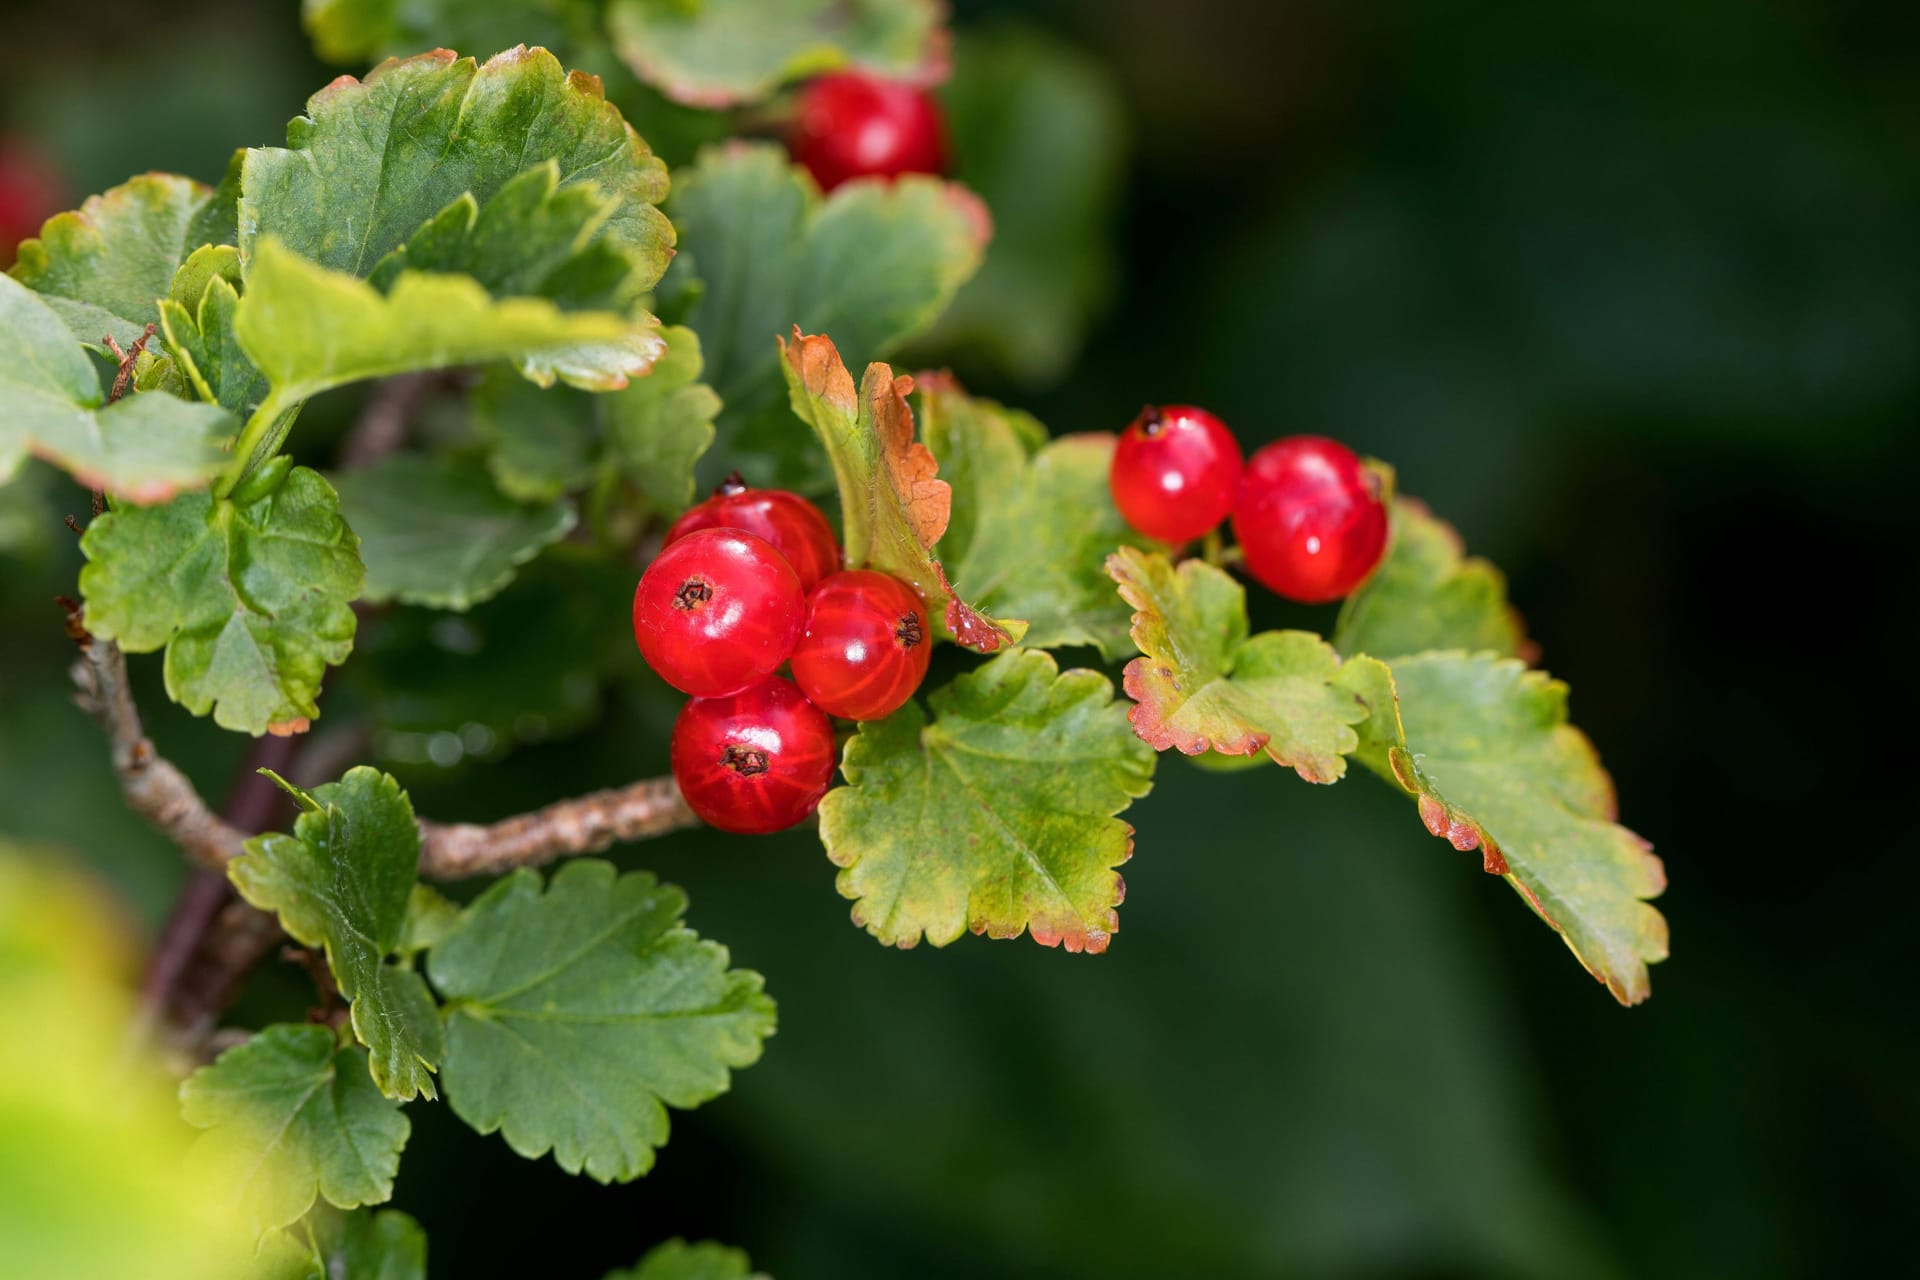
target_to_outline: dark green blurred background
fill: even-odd
[[[1421,829],[1410,806],[1364,777],[1321,791],[1278,771],[1212,777],[1171,759],[1142,805],[1120,936],[1100,960],[968,938],[945,950],[885,951],[852,926],[812,835],[745,841],[689,833],[615,855],[685,885],[695,926],[768,975],[782,1030],[726,1098],[684,1117],[650,1177],[611,1189],[526,1161],[420,1104],[396,1199],[429,1229],[434,1275],[594,1276],[668,1234],[725,1238],[777,1277],[1782,1276],[1853,1274],[1899,1255],[1920,1146],[1914,1004],[1902,988],[1917,875],[1903,714],[1920,614],[1910,482],[1920,351],[1920,8],[1807,0],[1565,0],[1551,4],[1068,1],[956,5],[965,28],[1020,18],[1086,50],[1113,80],[1128,142],[1108,303],[1083,355],[1062,377],[952,346],[969,385],[1031,407],[1057,432],[1118,427],[1147,399],[1207,403],[1249,441],[1322,430],[1378,455],[1511,575],[1515,599],[1621,787],[1623,817],[1667,859],[1673,950],[1643,1008],[1619,1009],[1507,889]],[[78,198],[150,167],[216,178],[232,145],[269,142],[334,70],[312,61],[292,4],[59,4],[10,5],[0,41],[0,129],[48,149]],[[182,878],[177,856],[120,807],[98,735],[68,703],[55,593],[70,590],[79,557],[57,517],[86,497],[49,475],[0,494],[0,831],[58,842],[106,867],[149,928]],[[629,669],[585,732],[486,763],[397,768],[424,813],[480,819],[663,768],[667,706]],[[218,795],[245,745],[166,706],[154,657],[136,662],[160,744]],[[253,1006],[304,1000],[293,973],[266,976]],[[313,420],[345,422],[353,404],[322,403]]]

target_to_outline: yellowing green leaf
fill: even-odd
[[[823,200],[812,182],[777,146],[740,144],[704,152],[695,165],[676,174],[671,208],[687,254],[668,279],[694,274],[702,286],[682,320],[701,335],[707,378],[724,402],[715,454],[717,475],[736,468],[752,483],[816,489],[828,482],[817,453],[793,433],[786,411],[777,341],[797,327],[808,333],[831,333],[842,348],[859,359],[879,359],[927,326],[978,267],[990,227],[985,207],[964,188],[922,177],[845,185]]]
[[[190,1137],[179,1121],[171,1082],[159,1065],[129,1041],[137,945],[120,904],[108,900],[78,869],[84,861],[75,850],[26,850],[0,839],[0,1276],[25,1280],[99,1280],[136,1276],[144,1280],[236,1280],[247,1274],[249,1232],[217,1199],[218,1186],[183,1164]]]
[[[1163,545],[1131,531],[1113,504],[1108,477],[1115,437],[1101,434],[1077,435],[1046,443],[1045,429],[1028,416],[967,395],[950,377],[931,375],[918,381],[917,392],[925,438],[953,490],[952,519],[939,547],[956,591],[982,611],[1027,621],[1023,644],[1036,648],[1093,644],[1108,658],[1127,652],[1130,612],[1104,571],[1105,557],[1121,545],[1155,550]]]
[[[1149,790],[1156,756],[1133,734],[1106,678],[1085,669],[1060,672],[1050,654],[1011,649],[931,695],[932,720],[913,702],[886,720],[863,724],[846,749],[842,767],[849,784],[829,792],[820,808],[822,838],[830,858],[841,868],[838,891],[855,902],[852,918],[880,941],[905,948],[924,938],[940,947],[969,930],[1002,939],[1029,932],[1036,942],[1073,951],[1103,952],[1116,930],[1124,886],[1115,868],[1132,856],[1132,828],[1114,816]]]
[[[992,619],[969,605],[955,593],[932,549],[946,533],[951,509],[951,487],[937,476],[938,464],[926,445],[915,440],[913,415],[906,398],[913,386],[912,378],[894,376],[886,364],[869,365],[859,392],[830,338],[802,335],[796,328],[792,344],[781,341],[793,412],[813,429],[830,459],[840,492],[844,542],[849,566],[878,569],[911,584],[927,603],[930,612],[956,642],[985,653],[1019,641],[1026,623]]]
[[[458,926],[429,952],[429,975],[447,1002],[447,1056],[441,1076],[453,1111],[483,1134],[500,1131],[513,1150],[532,1159],[551,1151],[562,1168],[606,1182],[630,1180],[648,1171],[668,1132],[667,1107],[692,1108],[727,1090],[731,1071],[754,1063],[774,1025],[774,1007],[755,972],[728,969],[728,951],[680,926],[685,896],[644,873],[619,874],[605,861],[579,859],[556,871],[543,893],[539,875],[523,868],[502,879],[467,907]]]
[[[1518,613],[1507,602],[1504,576],[1485,559],[1466,557],[1458,534],[1417,500],[1402,498],[1393,504],[1391,541],[1383,563],[1343,607],[1332,641],[1343,654],[1366,653],[1386,660],[1437,648],[1489,651],[1503,657],[1523,656],[1528,646]]]
[[[851,64],[894,79],[925,76],[943,60],[942,6],[932,0],[707,0],[693,5],[681,0],[612,0],[607,20],[616,49],[637,76],[679,102],[712,109],[763,99],[788,80]]]
[[[272,728],[297,728],[318,714],[316,698],[326,667],[346,660],[357,625],[350,603],[359,593],[363,575],[356,538],[339,516],[337,496],[324,479],[307,468],[294,468],[242,503],[192,492],[156,508],[116,508],[91,522],[80,545],[89,562],[79,575],[90,630],[136,654],[164,648],[167,693],[198,716],[210,713],[221,726],[258,735]]]
[[[81,481],[138,502],[161,502],[182,490],[203,484],[225,464],[222,446],[236,426],[234,419],[213,406],[190,403],[159,391],[134,393],[108,406],[90,360],[58,317],[38,296],[11,278],[0,277],[0,430],[0,482],[10,479],[30,452],[71,471]]]
[[[41,295],[81,342],[103,350],[106,335],[128,348],[140,338],[147,324],[158,322],[157,301],[167,295],[177,267],[205,241],[196,238],[200,215],[215,194],[201,183],[177,175],[152,173],[138,176],[103,194],[90,197],[79,210],[56,215],[43,226],[39,237],[21,243],[12,276]]]
[[[195,1144],[192,1167],[219,1181],[225,1197],[261,1232],[284,1226],[300,1217],[320,1198],[342,1209],[388,1200],[410,1125],[396,1101],[382,1096],[369,1075],[363,1049],[337,1051],[332,1033],[324,1026],[278,1025],[265,1029],[189,1077],[180,1088],[182,1112],[189,1124],[208,1130]]]
[[[391,1209],[340,1214],[317,1214],[290,1230],[270,1232],[262,1241],[252,1280],[426,1280],[427,1238],[417,1222],[407,1214]]]
[[[367,567],[365,597],[374,601],[396,600],[461,611],[500,592],[512,579],[516,569],[573,528],[576,519],[572,506],[563,501],[524,505],[498,492],[479,459],[399,455],[366,469],[341,473],[335,479],[344,515],[361,540],[361,553]]]
[[[349,1001],[353,1030],[369,1051],[369,1069],[383,1093],[401,1099],[435,1095],[431,1074],[444,1050],[443,1032],[431,997],[415,971],[385,962],[400,942],[419,859],[419,835],[409,799],[390,775],[359,766],[338,781],[306,792],[282,783],[302,805],[291,835],[266,834],[247,841],[246,853],[228,865],[228,876],[250,904],[275,913],[289,934],[309,947],[323,947],[340,994]]]
[[[318,267],[268,239],[256,245],[233,327],[240,344],[273,386],[269,403],[283,409],[331,387],[406,372],[504,360],[515,361],[528,378],[547,386],[557,377],[582,388],[610,389],[647,370],[664,347],[651,316],[632,320],[610,312],[565,313],[547,299],[495,298],[471,278],[404,272],[386,295],[350,275]]]
[[[1514,660],[1455,652],[1424,652],[1387,665],[1366,657],[1351,660],[1340,676],[1372,708],[1357,758],[1416,798],[1427,829],[1462,850],[1481,850],[1485,870],[1504,876],[1623,1005],[1637,1003],[1650,993],[1647,966],[1667,956],[1667,923],[1647,901],[1665,889],[1664,869],[1645,841],[1619,824],[1613,786],[1588,738],[1567,722],[1567,686]]]
[[[1367,705],[1335,680],[1342,663],[1331,647],[1312,633],[1279,630],[1249,637],[1243,588],[1224,572],[1197,559],[1174,566],[1165,555],[1124,548],[1108,559],[1107,569],[1125,601],[1135,608],[1131,634],[1142,655],[1127,664],[1125,692],[1136,701],[1129,718],[1140,737],[1159,751],[1173,747],[1190,756],[1212,751],[1231,756],[1263,751],[1310,782],[1329,783],[1340,779],[1359,740],[1354,727],[1367,718]]]

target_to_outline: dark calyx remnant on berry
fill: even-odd
[[[917,614],[909,612],[901,615],[894,633],[895,637],[904,648],[911,649],[922,643],[925,638],[923,626]]]
[[[758,776],[769,771],[768,756],[762,750],[737,744],[729,744],[723,751],[721,763],[744,777]]]
[[[734,470],[727,475],[714,490],[715,496],[733,495],[745,492],[749,488],[739,470]]]
[[[1144,405],[1136,420],[1144,435],[1149,438],[1157,437],[1165,428],[1165,421],[1158,406]]]
[[[682,583],[674,595],[675,608],[690,611],[713,598],[713,589],[709,583],[700,578],[689,578]]]

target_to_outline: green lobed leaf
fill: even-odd
[[[1340,678],[1372,707],[1357,758],[1415,798],[1427,829],[1462,850],[1481,849],[1485,870],[1503,876],[1622,1004],[1636,1004],[1650,993],[1647,966],[1667,957],[1667,924],[1647,901],[1665,888],[1664,867],[1645,841],[1619,824],[1613,786],[1588,738],[1567,722],[1567,686],[1515,660],[1454,651],[1421,653],[1386,665],[1369,657],[1350,660]]]
[[[228,1196],[259,1232],[288,1225],[305,1213],[319,1197],[344,1210],[388,1200],[410,1125],[396,1101],[383,1096],[371,1080],[363,1049],[338,1050],[330,1030],[313,1025],[276,1025],[267,1028],[194,1073],[180,1087],[182,1111],[188,1123],[208,1131],[194,1144],[194,1166],[221,1180]]]
[[[957,643],[986,653],[1020,641],[1025,622],[995,620],[970,606],[954,592],[932,549],[945,535],[951,512],[951,487],[937,476],[938,464],[926,445],[915,440],[913,414],[906,398],[914,382],[880,363],[869,365],[859,392],[830,338],[802,334],[796,328],[793,343],[780,342],[793,413],[813,429],[830,460],[839,488],[847,564],[884,571],[912,585],[926,602],[931,615]]]
[[[1045,428],[1025,414],[967,395],[950,376],[928,374],[916,382],[924,436],[953,492],[953,515],[939,548],[958,594],[992,615],[1023,618],[1029,625],[1021,643],[1036,648],[1093,644],[1109,659],[1127,651],[1131,610],[1116,595],[1104,568],[1105,557],[1120,545],[1159,550],[1164,545],[1133,532],[1113,505],[1108,477],[1116,438],[1102,434],[1075,435],[1047,443]]]
[[[607,13],[609,31],[618,52],[637,76],[679,102],[711,109],[762,100],[789,80],[852,64],[893,79],[929,79],[945,69],[944,8],[934,0],[701,0],[612,0]]]
[[[926,337],[913,345],[914,356],[985,363],[1002,375],[1029,385],[1053,384],[1067,372],[1091,325],[1112,299],[1117,271],[1116,226],[1126,138],[1125,110],[1111,73],[1094,58],[1036,30],[1015,28],[962,34],[957,42],[953,76],[941,92],[958,167],[954,175],[979,194],[993,212],[995,235],[979,273],[963,287]]]
[[[309,793],[280,781],[302,806],[291,835],[265,834],[247,841],[245,853],[227,865],[230,879],[250,904],[276,914],[289,935],[309,947],[322,947],[341,995],[350,1002],[352,1028],[369,1052],[369,1070],[383,1093],[401,1099],[436,1096],[431,1075],[445,1048],[436,1008],[417,972],[386,963],[386,956],[398,948],[415,880],[421,844],[410,801],[394,778],[364,765]]]
[[[1309,782],[1330,783],[1345,775],[1346,757],[1360,742],[1355,727],[1368,718],[1367,704],[1336,680],[1342,664],[1332,647],[1310,632],[1276,631],[1249,637],[1244,589],[1222,570],[1194,558],[1174,566],[1165,554],[1123,548],[1108,559],[1107,570],[1124,600],[1135,608],[1131,636],[1142,654],[1125,668],[1125,691],[1136,702],[1128,716],[1140,738],[1159,751],[1172,747],[1191,757],[1211,751],[1232,757],[1265,753]]]
[[[363,575],[356,538],[340,517],[336,493],[321,476],[305,467],[268,475],[259,493],[242,493],[243,501],[213,498],[205,492],[184,494],[159,507],[113,509],[90,523],[80,545],[89,562],[79,574],[89,629],[135,654],[166,648],[165,675],[168,695],[197,715],[211,714],[222,727],[252,733],[296,730],[318,714],[316,697],[327,666],[342,663],[351,649],[357,623],[350,604],[360,591]]]
[[[400,932],[392,950],[410,959],[436,945],[453,930],[459,919],[460,906],[430,886],[417,882],[409,893]]]
[[[459,926],[429,953],[429,974],[447,1002],[448,1047],[443,1079],[453,1111],[482,1134],[500,1130],[511,1148],[530,1159],[551,1151],[561,1167],[605,1182],[630,1180],[648,1171],[668,1133],[667,1107],[692,1108],[727,1090],[731,1071],[757,1061],[776,1016],[758,973],[729,969],[726,948],[700,939],[678,922],[687,904],[683,894],[644,873],[617,874],[611,863],[589,859],[567,863],[543,889],[538,874],[523,868],[498,881],[464,910]]]
[[[487,462],[502,491],[527,501],[550,500],[587,483],[599,465],[612,466],[635,483],[658,511],[678,513],[693,502],[695,464],[712,442],[720,401],[713,389],[699,381],[703,361],[698,337],[691,329],[675,326],[659,330],[667,350],[648,373],[621,390],[593,396],[531,388],[523,380],[490,373],[473,396],[475,426],[492,447]]]
[[[465,196],[482,206],[525,170],[553,161],[562,187],[583,184],[611,203],[595,234],[630,257],[643,291],[666,269],[674,231],[656,207],[668,191],[666,169],[605,99],[595,76],[565,72],[551,52],[522,46],[502,52],[481,65],[444,49],[382,64],[361,80],[343,76],[308,99],[308,113],[289,124],[288,147],[249,150],[239,211],[240,249],[249,266],[261,241],[270,237],[322,267],[366,277],[384,257],[405,245],[425,223]]]
[[[206,245],[194,251],[176,272],[167,297],[159,301],[160,321],[168,345],[196,394],[240,417],[251,414],[269,390],[263,376],[243,350],[233,329],[243,280],[238,251],[231,245]]]
[[[386,295],[350,275],[318,267],[269,239],[256,244],[233,326],[241,347],[272,385],[268,403],[277,413],[328,388],[406,372],[506,360],[515,362],[525,376],[545,387],[557,378],[587,389],[613,389],[650,367],[663,347],[651,316],[632,320],[610,312],[565,313],[549,300],[523,297],[495,298],[470,277],[402,272]]]
[[[796,327],[810,333],[831,332],[846,350],[870,358],[880,358],[928,325],[978,267],[990,225],[983,205],[965,188],[923,177],[846,184],[823,201],[811,179],[776,146],[737,144],[705,151],[695,165],[678,173],[671,209],[701,286],[682,320],[701,335],[708,379],[726,406],[719,418],[713,477],[736,468],[753,484],[819,490],[829,481],[817,455],[794,436],[785,412],[777,340]]]
[[[968,929],[997,938],[1017,937],[1024,929],[1040,944],[1099,954],[1109,946],[1125,887],[1115,868],[1131,856],[1133,828],[1114,816],[1150,789],[1156,756],[1131,731],[1107,679],[1091,670],[1061,671],[1045,651],[1009,650],[931,695],[932,720],[913,702],[885,720],[863,724],[847,745],[841,767],[849,785],[830,791],[820,806],[822,840],[832,861],[841,868],[836,888],[854,901],[853,920],[882,942],[909,948],[923,937],[941,947]]]
[[[23,241],[10,275],[39,294],[67,325],[73,338],[100,351],[109,335],[127,349],[140,339],[147,323],[158,323],[157,302],[167,295],[176,270],[191,252],[202,245],[203,215],[215,193],[200,182],[172,174],[148,173],[86,200],[79,210],[59,214],[45,222],[38,238]]]
[[[30,290],[9,277],[0,277],[0,399],[6,406],[0,417],[0,482],[10,479],[31,452],[63,467],[83,482],[137,502],[162,502],[182,490],[204,484],[227,461],[221,446],[237,424],[216,407],[191,403],[159,391],[136,392],[108,405],[92,364],[58,315]]]
[[[366,469],[340,473],[334,479],[344,516],[361,540],[361,553],[366,566],[365,598],[376,602],[392,600],[463,611],[499,592],[511,581],[517,568],[572,530],[577,518],[571,505],[559,500],[538,504],[519,503],[496,490],[483,461],[477,458],[398,454]]]
[[[1393,503],[1391,540],[1384,561],[1343,606],[1332,639],[1342,654],[1366,653],[1385,659],[1436,649],[1491,651],[1502,657],[1524,656],[1529,647],[1518,612],[1507,602],[1505,579],[1495,566],[1479,557],[1466,558],[1459,534],[1417,500],[1402,497]]]
[[[519,42],[556,49],[605,41],[598,0],[419,0],[302,0],[303,22],[321,59],[338,64],[366,64],[388,56],[409,54],[436,46],[479,51],[505,49]]]
[[[681,1239],[673,1239],[651,1248],[636,1266],[607,1273],[603,1280],[765,1280],[764,1276],[750,1273],[751,1263],[744,1251],[711,1242],[689,1243]]]
[[[399,1210],[384,1210],[322,1215],[309,1232],[303,1224],[290,1230],[270,1232],[262,1241],[254,1270],[254,1280],[426,1280],[427,1237],[416,1220]]]

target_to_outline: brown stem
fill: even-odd
[[[501,873],[519,866],[539,865],[563,857],[600,851],[617,842],[655,837],[700,824],[671,778],[657,778],[558,802],[541,809],[487,825],[420,822],[423,838],[420,872],[427,878],[446,880]]]
[[[437,373],[411,373],[388,378],[376,387],[341,447],[338,465],[343,469],[366,468],[397,451],[404,443],[412,418],[426,398],[443,379]]]

